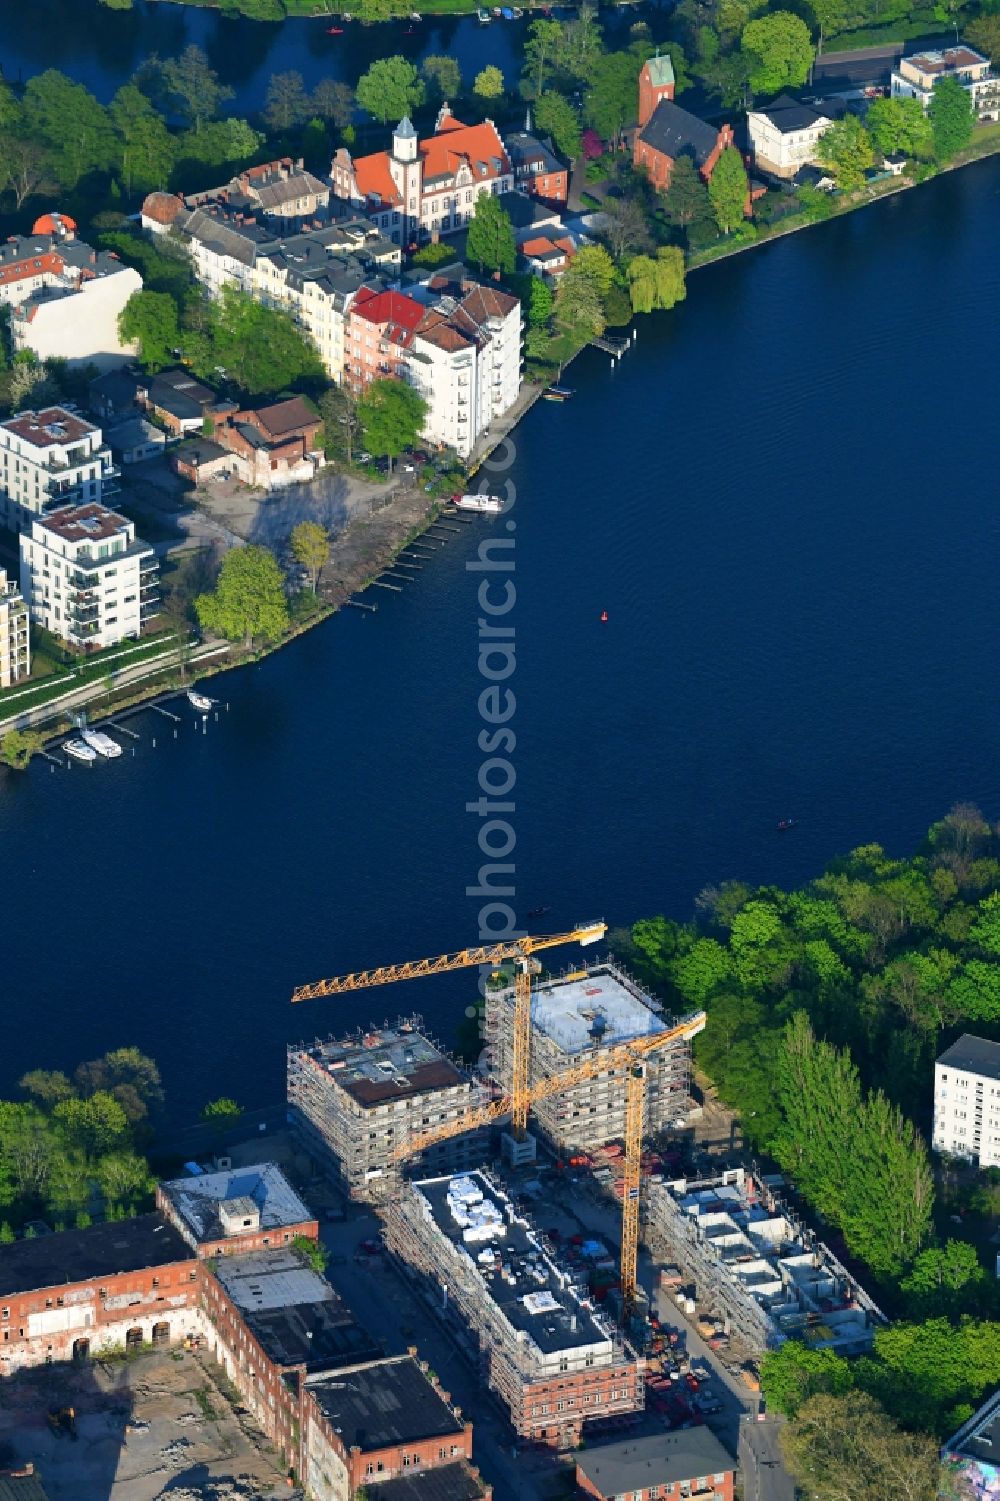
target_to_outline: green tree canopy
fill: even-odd
[[[830,1349],[814,1349],[793,1339],[764,1355],[760,1369],[761,1387],[769,1405],[788,1417],[793,1417],[807,1400],[820,1393],[844,1395],[853,1387],[853,1379],[848,1361]]]
[[[309,572],[313,594],[316,592],[319,573],[329,558],[330,548],[329,537],[325,528],[317,522],[306,520],[296,525],[291,532],[291,547],[296,560]]]
[[[729,146],[722,152],[709,180],[708,191],[716,221],[721,232],[727,235],[742,224],[745,218],[749,195],[749,182],[741,155],[735,147]]]
[[[818,142],[817,155],[822,164],[829,168],[838,187],[843,191],[853,191],[863,184],[866,172],[874,163],[874,154],[870,136],[857,116],[849,113],[830,125]]]
[[[430,55],[424,59],[421,65],[421,72],[433,98],[444,100],[454,99],[461,93],[462,81],[460,66],[456,59],[448,55]]]
[[[306,122],[314,112],[313,99],[307,91],[301,73],[294,69],[272,75],[268,82],[265,100],[264,118],[271,131],[283,132]]]
[[[884,156],[904,155],[919,159],[928,159],[933,153],[931,125],[918,100],[887,97],[873,100],[865,116],[865,125],[876,149]]]
[[[643,255],[637,256],[628,265],[629,293],[634,311],[643,313],[671,308],[686,296],[683,252],[677,247],[659,247],[655,257]]]
[[[322,383],[324,376],[319,355],[290,315],[282,310],[269,307],[237,288],[226,286],[219,298],[203,304],[205,344],[192,345],[192,362],[202,378],[212,378],[218,366],[225,370],[227,378],[250,395],[274,394],[298,385]]]
[[[524,49],[524,61],[526,77],[530,82],[532,96],[538,98],[543,92],[548,81],[555,71],[556,61],[563,39],[563,26],[559,21],[538,19],[531,22],[528,27],[528,34]]]
[[[396,122],[418,107],[424,100],[424,85],[414,65],[399,54],[376,60],[358,82],[356,90],[357,103],[383,125],[392,120]]]
[[[617,146],[626,128],[635,123],[638,117],[638,82],[639,64],[632,52],[612,52],[602,54],[595,61],[583,102],[583,116],[586,124],[596,130],[603,139]]]
[[[514,271],[516,260],[516,244],[510,216],[497,197],[481,192],[476,199],[473,216],[469,223],[466,244],[466,259],[479,267],[480,273],[486,270],[510,273]]]
[[[168,59],[159,64],[159,84],[169,106],[180,115],[195,132],[199,132],[204,123],[217,115],[221,105],[234,96],[234,90],[220,81],[205,52],[195,44],[189,44],[177,58]]]
[[[177,362],[175,352],[181,342],[181,337],[176,302],[170,294],[142,289],[132,294],[119,315],[118,322],[119,335],[124,344],[137,344],[140,362],[147,371],[155,372]]]
[[[781,1433],[781,1446],[789,1470],[812,1501],[915,1501],[927,1501],[935,1495],[938,1472],[937,1446],[927,1435],[907,1433],[896,1427],[876,1400],[862,1392],[853,1391],[843,1395],[820,1394],[809,1399]]]
[[[367,448],[376,456],[388,458],[391,470],[392,460],[415,444],[423,427],[427,410],[426,400],[415,389],[402,381],[391,379],[381,379],[372,382],[358,402],[357,415]]]
[[[59,1101],[52,1108],[52,1120],[58,1124],[70,1146],[82,1152],[86,1158],[91,1160],[122,1147],[128,1142],[130,1133],[128,1119],[122,1106],[112,1095],[104,1091],[100,1091],[85,1099],[73,1097]]]
[[[111,115],[83,85],[74,82],[58,71],[50,69],[29,79],[23,95],[23,132],[28,139],[44,146],[52,172],[61,186],[73,189],[89,171],[109,171],[118,160],[118,145]]]
[[[742,34],[742,48],[748,59],[750,71],[749,78],[751,86],[756,93],[773,96],[783,89],[797,87],[805,82],[815,54],[808,27],[800,17],[790,12],[778,10],[747,23]]]
[[[928,111],[932,133],[934,154],[939,162],[948,162],[971,141],[975,115],[971,97],[955,77],[944,77],[936,82]]]
[[[504,77],[500,68],[491,64],[482,69],[475,79],[473,85],[473,91],[480,98],[484,100],[493,100],[503,97],[505,89]]]
[[[319,81],[314,87],[311,97],[311,112],[322,119],[331,123],[338,129],[342,130],[351,124],[355,104],[354,93],[350,86],[341,80],[326,78]]]
[[[533,108],[535,126],[542,133],[550,136],[558,152],[571,160],[578,158],[582,149],[582,133],[579,115],[567,99],[561,94],[547,91],[539,96]]]
[[[238,167],[252,158],[264,142],[263,134],[254,130],[244,118],[227,117],[219,120],[203,120],[198,127],[185,131],[176,139],[176,154],[178,163],[183,167],[185,163],[194,163],[208,167]]]
[[[266,547],[253,544],[233,549],[225,556],[215,590],[195,598],[194,606],[202,627],[231,640],[241,640],[248,649],[258,637],[275,641],[288,629],[289,620],[284,591],[284,579],[274,554]]]
[[[685,228],[696,221],[711,218],[712,209],[707,186],[693,161],[688,156],[680,156],[671,170],[669,185],[663,199],[663,209],[668,222]]]
[[[175,142],[164,120],[147,98],[134,84],[126,84],[116,92],[109,107],[109,113],[119,139],[121,180],[126,192],[164,187],[170,179],[175,157]]]

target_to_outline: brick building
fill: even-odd
[[[169,1344],[202,1329],[200,1305],[202,1269],[186,1242],[159,1213],[23,1241],[0,1247],[0,1378],[28,1366],[97,1355],[112,1348],[138,1348],[144,1344]]]
[[[160,1183],[156,1196],[158,1207],[200,1259],[288,1245],[297,1235],[317,1240],[320,1227],[274,1163],[268,1163]]]
[[[691,159],[705,181],[709,180],[722,151],[733,144],[733,131],[728,124],[715,128],[674,104],[675,81],[670,58],[657,56],[644,63],[639,76],[639,118],[633,146],[634,165],[645,169],[652,184],[662,192],[668,189],[674,163],[684,155]]]
[[[594,1447],[576,1458],[576,1475],[578,1490],[584,1497],[604,1501],[615,1501],[626,1494],[633,1501],[677,1501],[700,1498],[710,1501],[733,1501],[736,1461],[706,1427],[695,1427]]]
[[[556,154],[551,141],[540,139],[531,132],[530,111],[523,131],[509,132],[505,138],[505,146],[513,168],[516,188],[551,206],[564,206],[568,200],[569,170]]]
[[[397,291],[385,291],[364,287],[357,293],[349,312],[345,337],[344,379],[354,392],[361,393],[373,380],[390,377],[406,380],[408,375],[408,352],[412,344],[414,332],[424,316],[425,308],[413,298]]]

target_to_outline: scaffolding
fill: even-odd
[[[816,1348],[831,1348],[843,1354],[860,1354],[871,1347],[874,1325],[884,1321],[883,1313],[823,1242],[799,1220],[755,1167],[735,1168],[703,1180],[651,1181],[645,1193],[645,1238],[654,1254],[674,1263],[688,1283],[694,1282],[696,1305],[723,1321],[726,1333],[755,1357],[794,1338]],[[691,1303],[682,1291],[678,1302]]]
[[[519,1436],[567,1445],[579,1441],[585,1419],[637,1411],[644,1405],[643,1365],[612,1324],[590,1303],[584,1288],[551,1260],[526,1219],[515,1211],[500,1180],[483,1168],[470,1175],[405,1184],[385,1210],[385,1238],[388,1249],[422,1278],[425,1289],[469,1336],[478,1355],[480,1379],[501,1399]],[[465,1182],[499,1213],[501,1239],[493,1250],[488,1226],[468,1246],[458,1232],[452,1237],[439,1225],[441,1200],[454,1184]],[[533,1319],[545,1330],[544,1336],[532,1334]],[[526,1305],[530,1316],[517,1317],[521,1305]]]
[[[394,1155],[399,1145],[413,1135],[457,1119],[488,1100],[488,1090],[470,1076],[444,1048],[428,1035],[418,1014],[376,1028],[287,1048],[287,1097],[291,1122],[307,1147],[334,1169],[351,1198],[373,1202],[394,1172]],[[423,1173],[474,1164],[483,1153],[482,1133],[469,1132],[431,1146],[417,1160]]]
[[[616,962],[603,962],[583,970],[569,971],[536,984],[533,990],[529,1088],[588,1056],[620,1048],[624,1040],[666,1030],[670,1023],[661,1006]],[[536,1101],[532,1106],[537,1124],[559,1155],[584,1152],[626,1137],[626,1063],[619,1057],[618,1063],[560,1094]],[[643,1133],[647,1137],[684,1125],[692,1104],[690,1092],[690,1040],[680,1039],[647,1057]],[[513,1063],[514,989],[508,978],[486,986],[482,1031],[489,1058],[489,1077],[502,1089],[509,1085]],[[561,1003],[563,997],[572,997],[573,1004]]]

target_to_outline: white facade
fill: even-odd
[[[16,531],[49,508],[73,502],[100,502],[115,491],[117,474],[110,450],[103,443],[102,430],[61,406],[36,411],[24,411],[0,424],[0,524]]]
[[[5,571],[0,567],[0,688],[8,688],[30,674],[30,650],[27,606],[16,582],[8,580]]]
[[[791,178],[803,167],[816,162],[818,141],[833,123],[832,119],[806,105],[783,96],[766,110],[750,110],[747,116],[748,131],[755,164],[777,176]]]
[[[124,344],[118,335],[118,318],[131,296],[144,286],[140,274],[131,267],[117,265],[113,271],[81,280],[54,277],[16,305],[10,323],[15,349],[29,349],[41,360],[57,357],[71,364],[93,364],[102,372],[126,361],[136,354],[136,343]]]
[[[65,507],[33,520],[20,539],[21,582],[32,620],[74,648],[101,649],[139,636],[143,627],[158,614],[158,561],[151,547],[136,538],[134,524],[121,515],[97,504]]]
[[[494,421],[503,415],[516,401],[520,387],[522,319],[520,302],[486,288],[478,288],[457,305],[455,318],[415,332],[407,358],[409,379],[429,404],[422,436],[429,442],[450,447],[465,460]]]
[[[1000,1165],[1000,1045],[966,1034],[935,1061],[933,1145],[935,1151],[970,1160],[982,1168]]]
[[[970,95],[979,120],[1000,120],[1000,78],[994,73],[990,60],[966,45],[942,50],[930,50],[901,59],[891,74],[891,96],[895,98],[917,98],[925,111],[929,108],[936,82],[947,77],[956,78]]]

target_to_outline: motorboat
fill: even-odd
[[[188,689],[186,696],[192,707],[202,714],[206,714],[210,712],[214,705],[214,701],[205,695],[199,693],[192,689]]]
[[[81,732],[81,740],[98,755],[109,759],[113,759],[121,756],[122,750],[121,746],[105,733],[87,728]]]
[[[797,827],[798,820],[794,818],[787,818],[778,820],[777,827],[778,831],[783,832]]]
[[[500,497],[481,494],[458,494],[451,496],[452,504],[459,510],[497,515],[501,513],[504,507],[504,501]]]
[[[543,399],[550,401],[563,402],[569,399],[574,393],[572,389],[557,385],[550,385],[545,388],[542,393]]]
[[[62,748],[67,755],[81,762],[94,762],[97,758],[97,752],[81,739],[75,738],[65,742]]]
[[[492,16],[489,10],[484,8],[477,9],[477,18],[480,24],[485,25],[490,24],[492,20]]]
[[[326,28],[327,34],[336,36],[337,35],[344,35],[344,27],[338,26],[333,26]]]
[[[420,23],[422,20],[422,15],[418,12],[415,11],[410,13],[410,20],[415,23]]]
[[[601,623],[608,623],[609,615],[607,609],[603,609],[600,615],[600,619]]]

